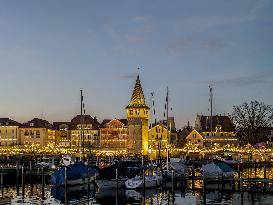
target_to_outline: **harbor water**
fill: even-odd
[[[86,186],[76,186],[68,189],[68,204],[79,204],[84,205],[90,204],[99,205],[122,204],[149,204],[153,205],[182,204],[196,205],[207,204],[221,204],[226,205],[230,204],[235,205],[246,204],[268,205],[272,204],[273,198],[273,194],[259,193],[240,192],[235,193],[216,191],[207,191],[205,199],[202,191],[195,191],[186,189],[182,190],[177,189],[174,191],[168,190],[164,190],[160,188],[156,189],[148,189],[144,191],[142,190],[137,191],[133,190],[95,190],[94,187],[85,185]],[[23,198],[21,187],[18,194],[16,188],[17,187],[5,187],[1,193],[1,197],[0,204],[29,204],[33,205],[44,204],[50,204],[55,205],[60,204],[64,204],[64,189],[62,188],[55,189],[49,185],[45,185],[45,198],[42,200],[41,193],[42,186],[39,184],[27,184],[25,187],[25,194]]]

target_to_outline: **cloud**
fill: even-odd
[[[213,51],[217,50],[222,49],[225,45],[222,41],[213,39],[200,39],[197,37],[188,37],[186,38],[181,38],[177,39],[169,44],[166,49],[166,51],[172,54],[174,54],[190,50],[191,49],[203,49]]]
[[[213,81],[213,84],[220,85],[237,85],[242,86],[249,85],[260,84],[269,83],[273,83],[273,73],[269,73],[269,74],[256,75],[248,76],[242,76],[231,78],[226,78],[219,80]]]
[[[135,16],[132,20],[135,22],[141,22],[146,21],[146,17],[142,16]]]
[[[172,23],[178,32],[185,32],[183,28],[187,27],[189,31],[200,32],[205,30],[209,30],[219,26],[227,26],[232,25],[249,23],[253,21],[257,20],[262,16],[269,12],[265,10],[271,7],[268,6],[273,2],[270,0],[257,0],[250,3],[243,3],[239,1],[235,1],[235,3],[229,2],[228,0],[226,4],[228,8],[225,9],[225,4],[220,4],[220,3],[216,5],[216,11],[209,10],[209,13],[206,11],[196,15],[191,15],[181,18],[175,19]],[[223,9],[222,13],[217,12],[218,9]],[[249,4],[252,7],[248,7]]]
[[[130,73],[132,74],[122,75],[117,78],[123,80],[130,79],[135,79],[137,77],[138,73]]]

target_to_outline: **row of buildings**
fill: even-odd
[[[83,145],[87,148],[98,148],[110,150],[125,149],[132,153],[138,153],[147,154],[150,152],[165,152],[168,146],[182,147],[188,144],[201,148],[205,146],[210,146],[215,143],[222,144],[233,143],[237,143],[237,139],[235,135],[233,124],[228,116],[212,116],[212,129],[211,126],[210,116],[197,115],[194,127],[187,126],[181,130],[177,130],[175,126],[174,118],[172,117],[149,126],[150,108],[146,103],[139,77],[138,75],[131,99],[128,106],[125,108],[127,117],[126,119],[106,119],[99,123],[97,119],[88,115],[78,115],[68,122],[53,122],[52,124],[45,120],[36,118],[22,124],[8,118],[0,118],[0,145],[8,146],[13,145],[26,145],[33,144],[46,145],[50,143],[74,147],[79,147]],[[167,129],[171,126],[171,130]]]
[[[99,123],[96,118],[93,118],[89,115],[83,115],[83,124],[81,124],[81,117],[79,114],[69,122],[54,122],[51,124],[46,120],[35,118],[25,123],[21,124],[8,118],[0,118],[0,145],[8,146],[13,145],[35,144],[44,145],[51,143],[67,146],[79,146],[82,141],[84,142],[86,146],[90,145],[94,147],[117,148],[126,148],[128,145],[128,119],[106,119]],[[220,144],[230,142],[228,143],[233,143],[237,141],[237,139],[231,122],[227,116],[213,116],[213,123],[215,126],[211,132],[209,127],[205,124],[201,125],[197,123],[208,121],[206,120],[210,117],[197,115],[197,122],[194,128],[188,125],[181,130],[176,130],[174,126],[170,132],[167,129],[166,121],[162,121],[155,124],[148,129],[148,147],[156,147],[159,143],[161,147],[167,147],[167,142],[178,147],[183,147],[187,143],[195,144],[199,147],[208,146],[211,142]],[[172,121],[174,125],[174,118],[170,117],[168,122]],[[84,141],[80,138],[84,135]]]

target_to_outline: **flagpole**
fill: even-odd
[[[168,87],[167,85],[167,90],[166,105],[166,112],[167,122],[166,120],[167,124],[167,172],[169,169],[169,129],[168,114],[168,100],[169,102],[168,96],[169,92],[168,94]]]
[[[83,120],[82,116],[83,118],[82,114],[82,110],[83,106],[82,107],[83,102],[82,89],[80,90],[81,96],[81,114],[80,121],[81,125],[80,138],[80,161],[82,161],[82,154],[83,154],[81,149],[83,148],[82,142],[83,138]]]

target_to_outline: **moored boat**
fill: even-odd
[[[123,161],[121,162],[117,162],[111,166],[105,167],[99,170],[98,175],[96,179],[96,183],[99,189],[113,189],[120,188],[125,186],[125,181],[129,178],[133,177],[137,174],[138,174],[140,170],[138,164],[138,162],[130,161]]]
[[[67,180],[67,184],[68,186],[79,185],[85,184],[90,182],[94,180],[95,176],[96,172],[97,174],[97,169],[93,167],[90,167],[82,163],[77,163],[61,167],[57,170],[55,171],[51,177],[51,184],[55,186],[64,186],[65,184],[65,180]],[[66,173],[67,179],[65,179],[65,170],[66,168]]]
[[[210,163],[202,166],[202,170],[204,178],[217,178],[221,177],[230,178],[234,176],[234,170],[225,163],[223,162],[219,163]]]
[[[150,176],[145,176],[145,180],[139,176],[137,176],[131,179],[128,179],[125,183],[126,188],[129,189],[136,189],[143,188],[145,185],[145,188],[152,188],[157,187],[162,185],[162,177],[158,175],[152,175]]]

